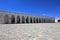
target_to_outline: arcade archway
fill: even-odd
[[[15,24],[15,16],[13,14],[11,17],[11,24]]]

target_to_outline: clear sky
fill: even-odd
[[[23,12],[27,14],[42,15],[49,16],[50,16],[58,18],[60,17],[60,0],[0,0],[0,10],[6,10],[16,12]]]

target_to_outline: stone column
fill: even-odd
[[[9,24],[11,24],[11,16],[9,16]]]
[[[30,16],[29,18],[29,24],[30,22]]]
[[[15,16],[15,24],[17,24],[17,16]]]
[[[42,19],[42,24],[43,22],[43,17]]]
[[[39,17],[38,19],[38,24],[39,22]]]
[[[32,16],[32,23],[34,23],[34,18]]]
[[[20,15],[20,24],[22,21],[21,22],[22,18]]]
[[[42,22],[42,17],[41,19],[41,24]]]

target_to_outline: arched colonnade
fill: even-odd
[[[18,23],[16,24],[25,23],[51,23],[51,20],[46,18],[33,17],[28,17],[27,15],[26,19],[23,15],[22,17],[18,16],[15,18],[15,16],[13,15],[10,17],[11,19],[10,18],[11,22],[10,20],[11,24],[13,24]],[[9,24],[9,17],[10,16],[6,15],[5,14],[4,19],[5,24]],[[16,20],[16,21],[15,22],[15,20]]]

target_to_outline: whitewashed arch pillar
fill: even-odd
[[[17,16],[15,16],[15,25],[17,22]]]

